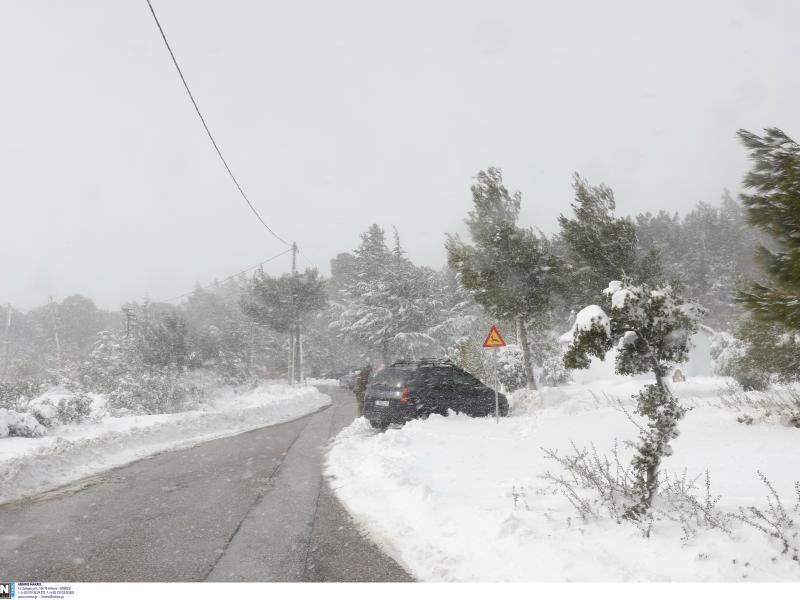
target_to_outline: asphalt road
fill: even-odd
[[[333,400],[333,406],[297,420],[206,443],[182,450],[163,453],[31,498],[0,505],[0,581],[411,581],[410,575],[363,536],[329,488],[321,472],[323,452],[330,438],[355,418],[355,400],[350,392],[326,387]]]

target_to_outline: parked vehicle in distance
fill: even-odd
[[[391,424],[402,424],[412,419],[435,414],[447,415],[448,409],[474,417],[493,415],[495,411],[495,391],[448,360],[434,359],[422,359],[415,361],[402,361],[378,371],[368,385],[365,400],[365,415],[373,427],[383,430]],[[498,394],[500,416],[508,416],[508,402],[504,394]]]
[[[352,390],[357,380],[360,370],[356,369],[348,372],[344,374],[338,379],[339,387],[347,388]]]

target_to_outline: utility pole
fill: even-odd
[[[6,381],[9,363],[10,343],[10,331],[12,315],[11,314],[11,305],[7,303],[7,309],[4,344],[4,363],[2,377],[0,377],[0,381]]]
[[[62,365],[61,350],[57,324],[54,300],[52,296],[50,296],[50,301],[51,317],[53,329],[56,350],[56,354],[57,370],[60,375]]]
[[[289,346],[287,372],[287,380],[290,385],[294,383],[295,377],[295,357],[296,353],[295,340],[295,323],[293,320],[289,325],[288,331],[289,339]],[[297,245],[295,241],[292,244],[292,264],[290,286],[291,301],[293,310],[295,305],[294,292],[294,281],[296,274]],[[291,313],[294,314],[294,309]]]
[[[299,322],[297,328],[298,343],[299,349],[298,348],[299,360],[299,375],[298,382],[302,384],[304,382],[303,367],[303,347],[302,343],[301,330],[302,326]]]
[[[126,340],[129,340],[130,338],[132,328],[131,327],[131,322],[135,315],[135,309],[131,307],[125,307],[124,311],[126,315]]]

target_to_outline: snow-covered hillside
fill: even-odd
[[[96,419],[76,425],[61,425],[50,430],[46,436],[30,438],[14,437],[0,439],[0,503],[41,491],[163,451],[187,446],[294,419],[314,411],[330,403],[330,398],[313,387],[281,384],[267,384],[245,394],[223,393],[212,399],[204,409],[172,414],[134,415],[120,417],[102,416],[102,407],[98,406]]]
[[[630,398],[647,380],[621,377],[606,381],[549,388],[529,402],[517,396],[515,414],[496,425],[492,418],[433,417],[379,434],[360,418],[337,437],[328,454],[327,472],[339,498],[372,537],[422,581],[703,581],[800,580],[800,564],[782,551],[781,544],[764,533],[731,518],[731,534],[698,526],[695,534],[687,537],[680,523],[658,517],[648,539],[627,520],[618,525],[599,509],[600,517],[583,521],[568,500],[541,477],[547,472],[560,473],[560,464],[544,456],[543,448],[569,453],[573,440],[579,448],[594,444],[600,454],[610,454],[617,439],[624,466],[632,454],[622,441],[635,438],[638,430],[615,403],[618,397],[631,413],[635,403]],[[756,473],[763,472],[779,494],[798,531],[800,515],[791,512],[797,500],[793,483],[800,478],[800,430],[767,418],[748,425],[741,423],[742,409],[721,392],[729,382],[720,378],[696,378],[674,386],[676,394],[692,409],[680,424],[680,435],[673,443],[674,455],[665,459],[663,474],[697,480],[697,496],[704,498],[705,469],[710,471],[712,496],[722,495],[715,509],[732,513],[751,505],[766,508],[769,491]],[[578,491],[591,499],[591,491]]]

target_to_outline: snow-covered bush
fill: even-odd
[[[530,390],[526,386],[513,392],[507,396],[509,407],[509,414],[514,416],[526,414],[530,412],[535,408],[539,407],[541,402],[541,396],[539,390]]]
[[[499,382],[507,392],[511,393],[521,388],[525,387],[526,383],[525,369],[522,348],[516,344],[510,344],[497,350],[497,370]]]
[[[64,387],[56,387],[45,392],[33,400],[28,404],[27,411],[34,415],[38,422],[48,428],[57,424],[78,423],[82,422],[89,418],[92,408],[92,400],[87,393],[79,389],[71,390]]]
[[[201,388],[190,381],[186,370],[174,365],[159,366],[145,361],[137,345],[130,343],[118,335],[105,331],[100,333],[89,358],[76,368],[71,388],[77,396],[72,405],[63,407],[66,413],[79,412],[85,402],[79,399],[87,392],[107,395],[109,408],[118,412],[130,412],[136,414],[153,414],[172,413],[194,408],[203,393]],[[218,375],[227,383],[231,382],[218,370]]]
[[[39,437],[44,435],[48,432],[45,427],[39,423],[33,415],[4,408],[0,408],[0,438],[9,437]]]
[[[688,358],[691,336],[696,333],[703,310],[697,305],[682,298],[668,285],[658,287],[632,285],[626,282],[612,281],[603,292],[604,306],[590,305],[580,311],[572,328],[564,337],[569,343],[564,360],[567,368],[588,368],[592,356],[603,359],[612,348],[616,348],[615,372],[622,375],[653,373],[657,383],[646,385],[637,396],[637,413],[648,419],[648,426],[641,430],[632,464],[638,498],[637,503],[626,512],[625,517],[636,520],[643,518],[649,510],[658,487],[658,476],[661,459],[672,454],[670,443],[678,434],[677,424],[686,412],[673,395],[666,381],[666,376],[675,364],[685,362]]]
[[[712,360],[712,365],[713,371],[716,375],[733,377],[736,366],[736,361],[740,360],[745,353],[746,349],[746,344],[729,333],[724,331],[715,333],[712,338],[710,348],[710,356]]]
[[[82,391],[71,391],[63,387],[57,387],[44,391],[44,383],[26,381],[28,382],[0,383],[0,410],[4,410],[3,417],[4,426],[0,426],[0,437],[10,436],[33,437],[44,435],[49,427],[62,423],[76,423],[85,420],[91,412],[92,400]]]
[[[45,386],[43,382],[31,380],[22,380],[24,381],[4,382],[0,382],[0,408],[4,408],[10,410],[23,410],[31,399],[37,397],[43,390]]]
[[[196,407],[199,399],[202,395],[202,390],[188,382],[177,368],[164,367],[160,369],[150,369],[134,374],[128,374],[122,377],[115,388],[108,394],[109,406],[116,411],[129,412],[136,414],[161,414],[185,411]]]
[[[540,361],[541,370],[539,376],[539,381],[544,385],[553,387],[567,383],[570,379],[570,370],[565,367],[564,360],[564,348],[553,339],[543,345]]]
[[[719,396],[723,406],[743,412],[738,419],[743,424],[751,424],[755,421],[774,423],[796,427],[800,427],[800,388],[797,384],[782,386],[777,385],[763,391],[747,390],[737,384],[732,384],[721,390]]]
[[[746,359],[750,344],[726,332],[718,332],[712,337],[710,352],[714,373],[721,376],[726,376],[734,378],[740,386],[746,390],[765,390],[769,384],[769,375],[765,370],[751,368]]]

